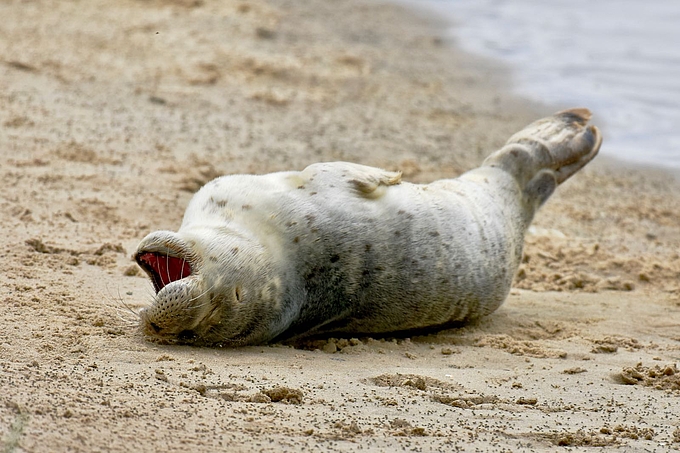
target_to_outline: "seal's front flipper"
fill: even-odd
[[[393,172],[363,165],[345,162],[331,162],[329,163],[319,163],[310,165],[300,173],[300,176],[306,180],[310,181],[317,177],[321,177],[317,182],[323,181],[323,184],[330,186],[343,186],[347,184],[360,195],[369,198],[376,198],[382,195],[385,191],[379,189],[394,185],[401,184],[401,172]]]
[[[360,169],[353,175],[349,181],[362,195],[371,198],[378,196],[382,193],[376,193],[379,187],[385,187],[402,183],[401,182],[401,172],[392,172],[384,170],[366,167]],[[364,170],[366,169],[370,169],[370,171]]]
[[[485,160],[484,165],[501,168],[514,176],[522,188],[529,201],[535,202],[537,207],[544,203],[553,192],[556,187],[577,172],[596,156],[601,146],[602,137],[596,126],[586,126],[592,114],[585,107],[562,111],[552,116],[536,121],[511,137],[505,146]]]

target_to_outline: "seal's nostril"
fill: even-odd
[[[161,327],[156,324],[152,322],[149,323],[149,324],[152,329],[153,329],[155,333],[159,333],[161,329]]]
[[[185,341],[191,340],[195,338],[196,336],[195,332],[189,329],[181,331],[178,335],[178,339]]]

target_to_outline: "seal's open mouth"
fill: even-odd
[[[144,252],[137,255],[136,259],[139,265],[150,275],[157,293],[168,284],[191,275],[192,271],[190,264],[184,259],[157,252]]]

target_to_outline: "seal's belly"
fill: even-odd
[[[336,178],[323,179],[318,174],[314,181],[296,181],[296,189],[274,190],[256,210],[241,212],[245,216],[259,215],[259,240],[273,251],[289,268],[287,274],[297,276],[295,295],[302,286],[305,296],[288,334],[311,331],[342,330],[357,332],[388,332],[469,319],[494,311],[506,297],[519,260],[514,229],[504,223],[510,209],[485,188],[473,183],[455,180],[441,183],[444,187],[403,184],[390,187],[378,196],[367,197],[357,191],[342,187],[343,181]]]

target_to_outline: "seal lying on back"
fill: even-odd
[[[587,109],[571,109],[533,123],[510,138],[504,147],[487,158],[482,166],[454,179],[440,180],[423,186],[400,181],[400,173],[344,162],[314,164],[299,172],[224,176],[205,185],[191,200],[178,233],[161,231],[149,234],[140,244],[134,258],[151,277],[157,293],[151,306],[140,311],[142,331],[151,339],[162,342],[232,346],[257,344],[326,333],[383,334],[467,321],[494,312],[506,298],[521,258],[525,233],[535,213],[559,185],[593,159],[601,146],[601,135],[595,126],[586,126],[591,114]]]

